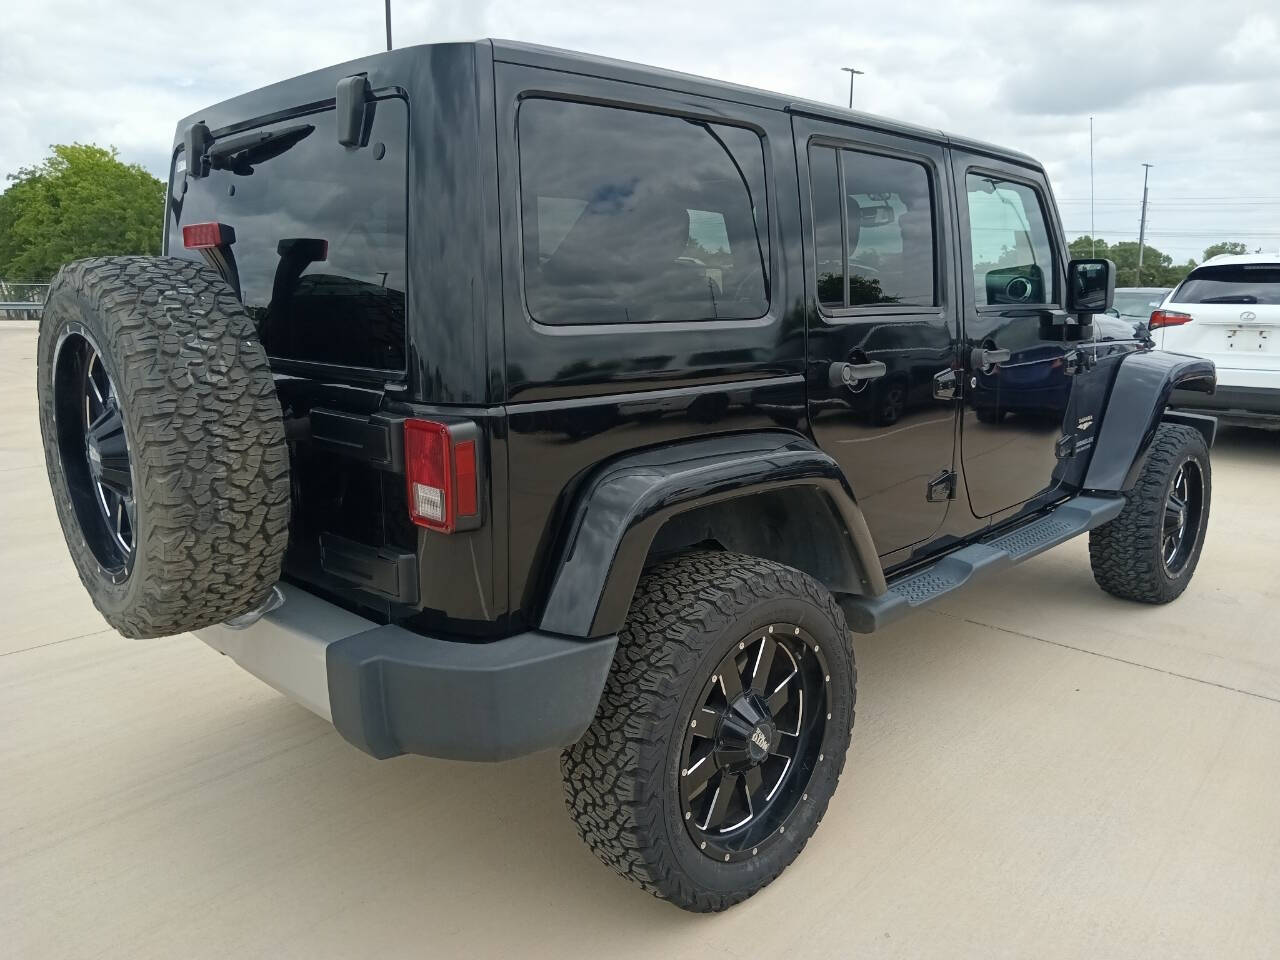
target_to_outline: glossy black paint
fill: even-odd
[[[1061,290],[1067,249],[1041,166],[1026,156],[905,124],[645,67],[512,43],[484,42],[406,48],[308,74],[204,110],[179,124],[175,152],[192,122],[203,121],[218,139],[332,110],[339,80],[364,72],[372,95],[403,97],[409,112],[404,369],[372,372],[327,365],[281,365],[277,382],[305,482],[294,505],[299,531],[287,574],[369,616],[438,637],[495,637],[540,628],[574,636],[601,636],[616,631],[650,552],[712,541],[746,543],[801,566],[823,560],[818,574],[838,593],[884,592],[884,570],[901,570],[1058,502],[1080,487],[1116,366],[1143,343],[1073,326],[1059,304],[978,306],[968,260],[964,178],[970,168],[990,169],[1042,191],[1055,255],[1053,289]],[[660,322],[539,322],[529,308],[519,136],[522,105],[558,99],[734,130],[760,141],[764,192],[758,203],[769,303],[758,317]],[[935,305],[818,309],[813,255],[814,204],[807,156],[813,143],[913,160],[929,171],[935,256]],[[404,479],[374,421],[406,416],[466,418],[477,423],[488,471],[483,479],[484,526],[445,537],[406,523]],[[398,602],[335,577],[320,562],[319,543],[328,533],[394,557],[414,554],[420,579],[417,604]],[[885,374],[853,390],[830,373],[847,363]],[[974,347],[1011,350],[1007,367],[974,368]],[[750,510],[808,526],[750,531]],[[929,500],[930,483],[941,480],[955,499]],[[810,555],[784,553],[801,540],[820,543]],[[998,425],[978,421],[985,405],[1002,411]],[[336,120],[310,135],[337,138]],[[951,393],[934,382],[950,376]]]
[[[1084,486],[1090,490],[1119,491],[1131,489],[1141,468],[1144,455],[1152,440],[1175,388],[1212,393],[1217,381],[1213,361],[1160,351],[1151,351],[1126,357],[1119,365]]]
[[[950,503],[928,500],[929,481],[955,469],[956,399],[937,399],[934,378],[956,365],[959,330],[959,296],[950,241],[954,205],[944,145],[800,116],[794,120],[795,155],[811,162],[801,164],[800,200],[809,264],[813,263],[815,230],[839,198],[829,196],[822,179],[810,176],[810,164],[831,147],[838,148],[839,167],[845,183],[852,182],[865,159],[907,161],[927,176],[926,194],[916,200],[923,209],[911,212],[933,228],[933,306],[888,305],[837,307],[820,306],[816,280],[823,266],[806,268],[806,308],[809,321],[807,394],[810,425],[816,441],[837,460],[857,495],[879,553],[886,555],[929,539],[941,527]],[[848,385],[829,378],[832,363],[885,363],[884,376]],[[846,213],[845,237],[859,233]],[[850,256],[856,256],[856,244],[849,240]]]
[[[552,556],[553,579],[539,626],[544,631],[574,636],[602,636],[620,630],[652,541],[664,523],[679,513],[721,501],[791,487],[810,487],[824,496],[840,526],[830,531],[843,562],[824,571],[829,588],[840,593],[880,593],[885,587],[874,544],[837,463],[806,440],[781,433],[751,433],[675,443],[623,457],[600,469],[586,482],[564,524],[565,537]]]
[[[959,209],[958,226],[965,332],[960,358],[969,381],[960,447],[969,503],[975,518],[987,518],[1057,492],[1057,444],[1065,433],[1068,413],[1085,415],[1071,399],[1081,378],[1091,375],[1082,364],[1069,376],[1067,357],[1077,345],[1065,339],[1072,326],[1059,297],[1065,286],[1066,245],[1043,171],[983,155],[952,151],[951,156]],[[1030,302],[989,302],[1004,298],[991,292],[992,281],[1002,282],[998,270],[988,273],[980,290],[973,265],[983,257],[973,242],[968,196],[974,178],[1016,185],[1042,210],[1053,264],[1038,264],[1041,279]],[[1005,358],[985,365],[982,350],[993,356],[1007,350]]]

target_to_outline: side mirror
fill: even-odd
[[[1069,261],[1067,272],[1066,311],[1079,315],[1079,323],[1089,324],[1091,315],[1106,312],[1113,307],[1115,284],[1115,264],[1107,259],[1082,259]]]

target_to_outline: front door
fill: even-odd
[[[964,411],[961,434],[962,460],[969,503],[975,518],[987,518],[1054,491],[1060,458],[1070,455],[1063,438],[1075,435],[1074,419],[1068,430],[1073,390],[1093,355],[1071,339],[1076,330],[1061,307],[1065,268],[1061,231],[1053,217],[1046,181],[1040,171],[957,151],[953,156],[955,184],[959,202],[965,337],[960,359],[964,367]]]
[[[794,122],[806,233],[806,311],[808,319],[808,412],[815,440],[842,466],[882,557],[927,540],[942,526],[953,490],[957,401],[937,398],[936,377],[954,373],[958,327],[953,262],[947,254],[951,232],[951,196],[944,147],[798,116]]]

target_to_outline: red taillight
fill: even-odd
[[[479,509],[477,444],[474,423],[450,424],[410,418],[404,425],[404,439],[408,505],[411,520],[416,524],[445,533],[478,525]]]
[[[1152,312],[1148,325],[1149,330],[1167,327],[1180,326],[1193,321],[1193,316],[1177,311],[1159,309]]]
[[[234,243],[235,239],[234,230],[228,225],[216,222],[208,222],[185,225],[182,228],[184,247],[188,249],[200,249],[213,248]]]
[[[454,456],[457,499],[457,515],[462,516],[474,516],[477,512],[477,477],[476,444],[473,439],[456,444],[454,448]]]

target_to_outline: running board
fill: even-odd
[[[1125,502],[1123,497],[1077,496],[1036,520],[995,537],[989,541],[966,546],[890,583],[887,593],[876,597],[847,596],[840,602],[851,630],[861,633],[870,633],[966,584],[979,575],[999,571],[1024,561],[1119,516]]]

